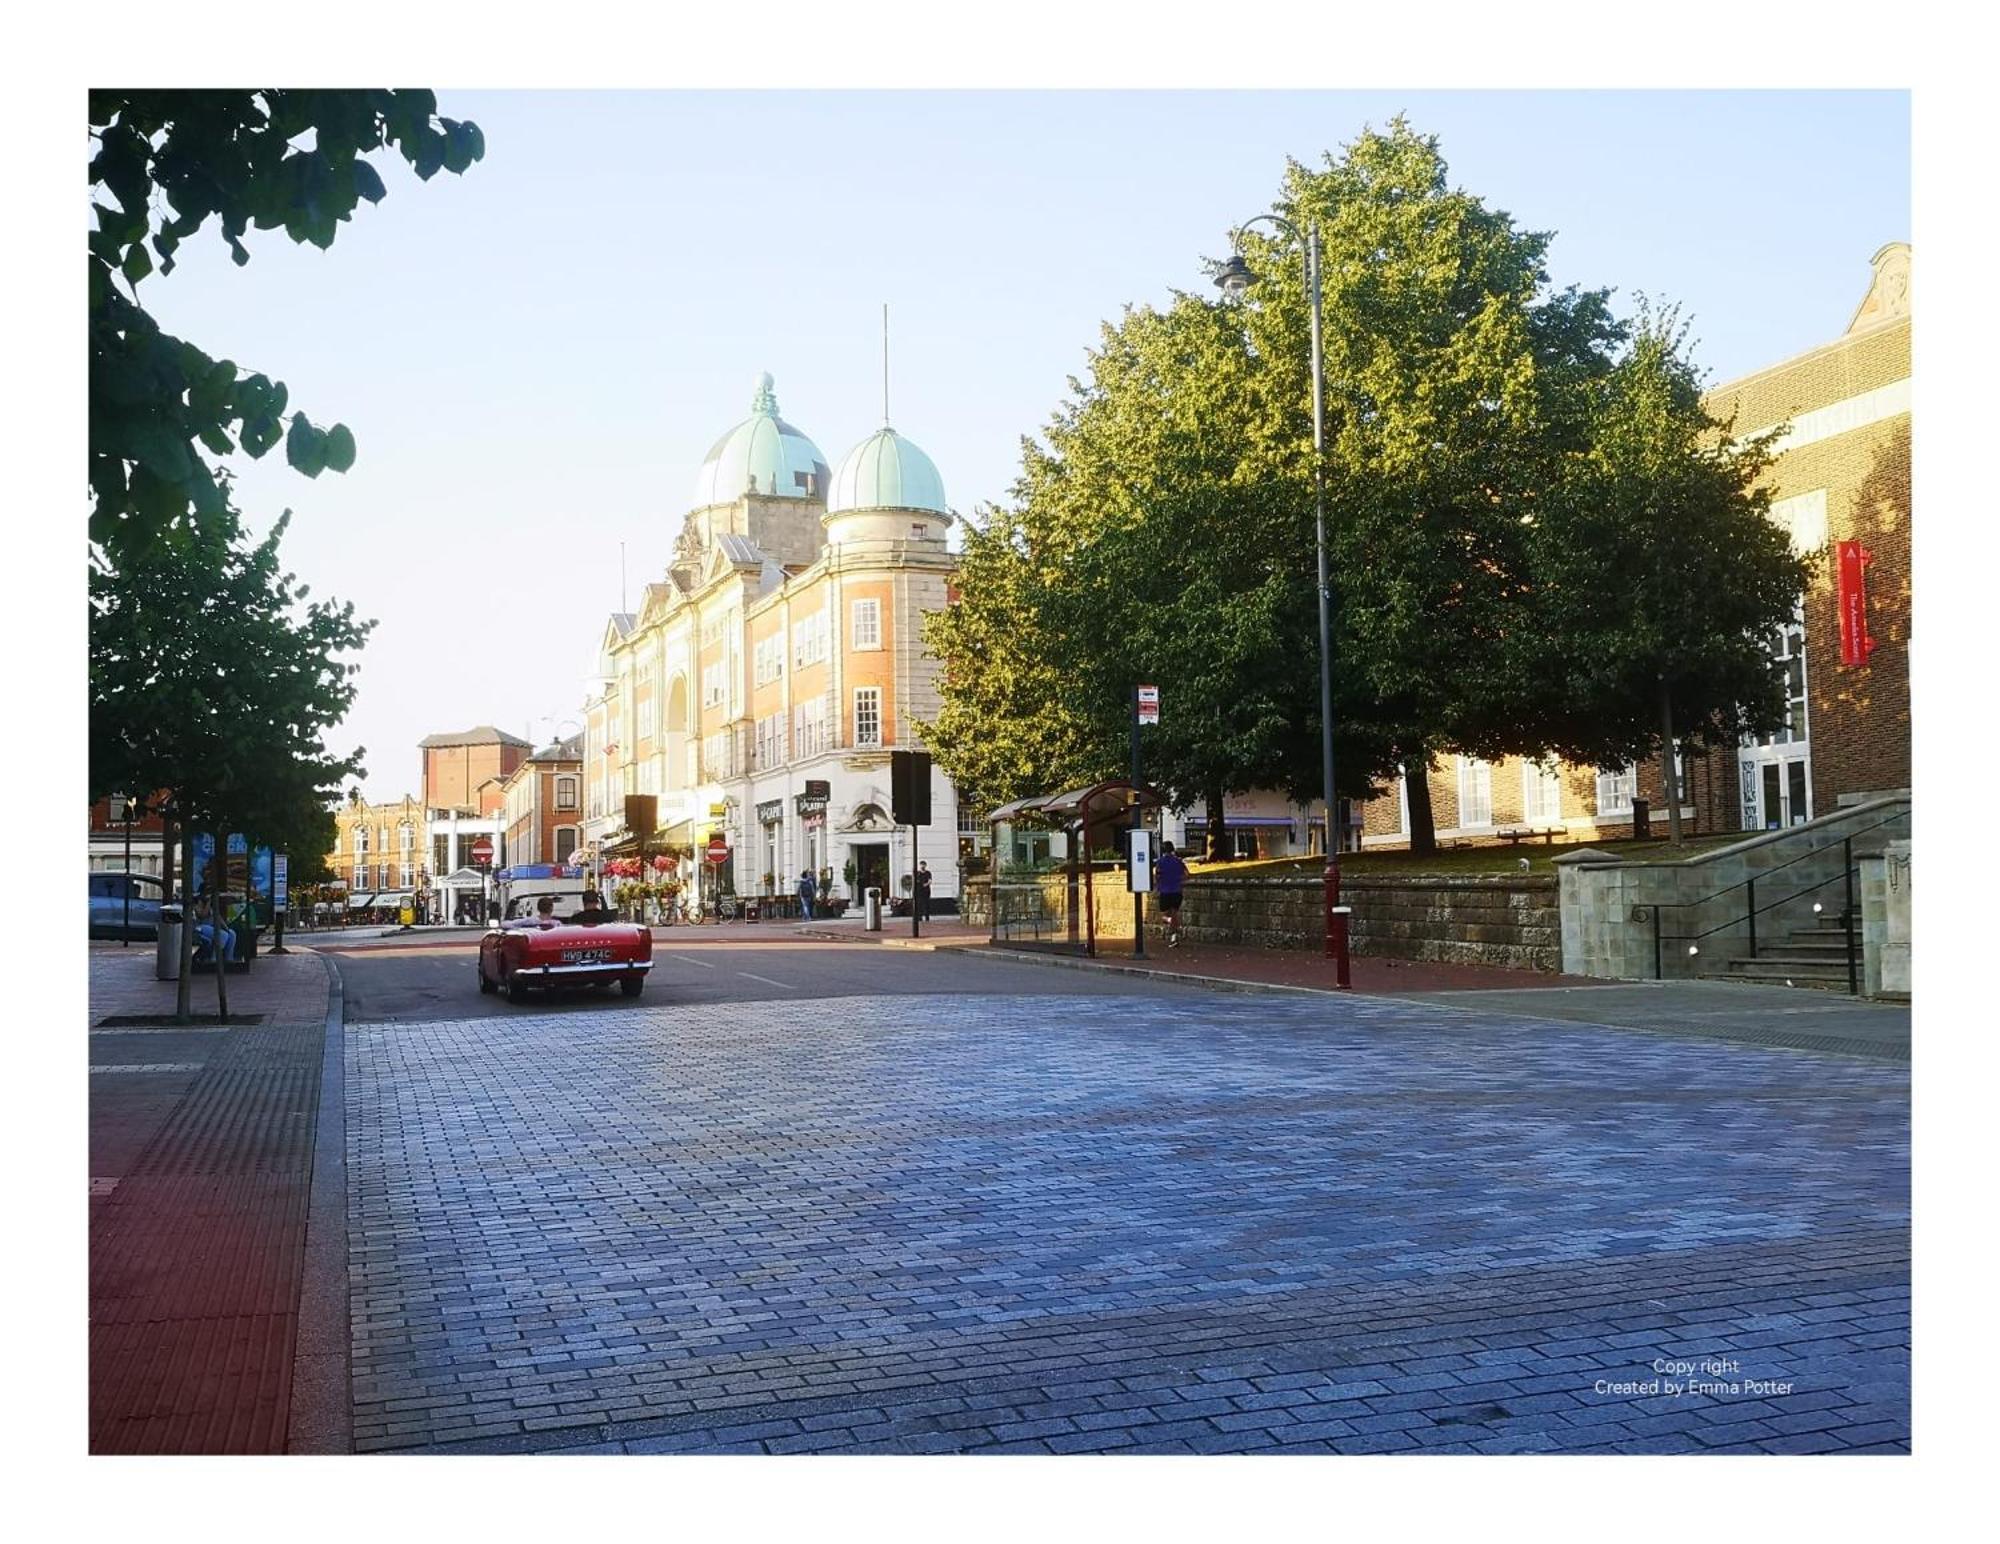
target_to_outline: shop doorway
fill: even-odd
[[[885,905],[895,893],[890,882],[889,844],[885,843],[854,844],[850,849],[856,868],[855,890],[857,900],[865,897],[866,889],[877,886],[882,892]]]

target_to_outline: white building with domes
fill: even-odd
[[[738,895],[794,895],[801,870],[831,873],[834,894],[854,899],[871,884],[900,896],[914,867],[908,830],[892,827],[890,751],[923,748],[911,721],[936,716],[938,662],[922,653],[921,617],[946,605],[955,559],[945,542],[953,517],[937,467],[918,446],[886,426],[861,441],[831,470],[813,440],[781,417],[769,373],[756,380],[750,415],[716,440],[696,475],[693,500],[664,573],[646,585],[637,611],[612,615],[602,637],[598,675],[585,711],[585,845],[597,862],[633,848],[624,824],[624,794],[658,797],[658,844],[694,849],[721,831],[733,853],[722,886]],[[934,769],[931,825],[918,831],[916,856],[929,865],[934,902],[958,897],[960,850],[955,789]]]

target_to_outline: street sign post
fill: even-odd
[[[925,752],[895,751],[891,753],[892,818],[896,824],[908,826],[910,831],[910,909],[912,938],[920,936],[920,922],[925,898],[919,891],[917,880],[919,856],[919,828],[931,822],[931,757]]]
[[[288,855],[279,853],[273,855],[271,861],[271,900],[275,937],[271,953],[282,954],[289,952],[283,946],[284,923],[288,907]]]
[[[1136,825],[1129,833],[1128,876],[1128,887],[1137,897],[1152,890],[1152,831]]]
[[[719,832],[712,832],[704,852],[705,861],[711,865],[709,892],[715,903],[715,920],[718,926],[722,921],[720,874],[722,865],[728,861],[731,851],[725,835]]]
[[[1150,845],[1141,839],[1149,834],[1141,830],[1141,816],[1137,803],[1141,774],[1140,728],[1147,725],[1157,726],[1159,722],[1159,688],[1152,684],[1135,684],[1130,738],[1132,822],[1128,835],[1128,858],[1135,874],[1138,870],[1138,854],[1143,847],[1147,851],[1146,872],[1150,877]],[[1129,883],[1134,899],[1134,959],[1146,959],[1144,927],[1144,893],[1151,888],[1149,876],[1145,884]]]

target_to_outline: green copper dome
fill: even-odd
[[[914,509],[950,515],[940,474],[927,453],[886,426],[850,451],[833,476],[827,502],[828,514],[871,509]]]
[[[693,508],[732,502],[748,492],[802,499],[824,497],[829,483],[829,471],[822,453],[808,437],[779,417],[771,376],[767,371],[758,377],[750,415],[715,442],[698,472]]]

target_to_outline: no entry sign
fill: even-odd
[[[494,856],[495,848],[490,838],[481,836],[471,844],[470,853],[473,863],[481,867],[490,866]]]
[[[718,865],[727,861],[730,855],[730,849],[725,838],[720,835],[711,836],[705,851],[707,861]]]

